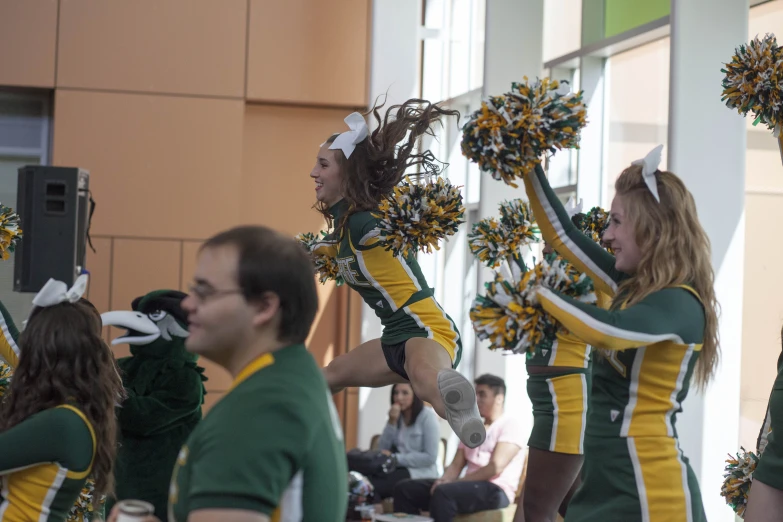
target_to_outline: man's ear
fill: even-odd
[[[261,326],[268,323],[274,319],[280,309],[280,299],[278,295],[272,292],[266,292],[256,299],[255,299],[252,305],[255,309],[253,320],[253,326]]]

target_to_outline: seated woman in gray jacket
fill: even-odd
[[[378,444],[378,449],[387,454],[396,456],[398,468],[390,474],[368,477],[374,487],[377,501],[391,496],[397,482],[410,478],[437,478],[439,475],[437,463],[440,432],[436,415],[433,409],[424,405],[421,399],[414,394],[411,385],[406,382],[392,386],[391,405],[388,422],[385,426]]]

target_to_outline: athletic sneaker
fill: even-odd
[[[447,420],[458,438],[469,448],[474,448],[482,444],[486,437],[486,431],[477,406],[475,390],[471,382],[458,372],[452,369],[443,369],[438,374],[438,387],[445,406]]]

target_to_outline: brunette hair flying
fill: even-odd
[[[447,116],[456,116],[459,121],[460,113],[456,110],[447,109],[426,100],[413,98],[399,105],[390,105],[382,119],[379,110],[384,106],[376,104],[365,116],[372,114],[378,126],[364,140],[357,144],[349,159],[339,150],[334,150],[335,159],[340,168],[342,181],[342,198],[348,202],[348,209],[341,223],[334,224],[327,204],[316,202],[316,209],[326,218],[329,228],[335,227],[338,233],[351,215],[358,212],[376,209],[383,199],[393,193],[394,186],[398,185],[409,168],[418,167],[418,175],[437,175],[442,169],[443,164],[437,160],[431,151],[415,151],[418,139],[427,134],[434,136],[433,126]],[[325,143],[332,143],[340,134],[333,134]]]

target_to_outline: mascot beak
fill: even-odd
[[[146,315],[139,312],[129,311],[112,311],[101,314],[103,326],[111,326],[124,328],[128,330],[128,334],[117,338],[113,339],[111,343],[113,345],[123,344],[140,345],[151,343],[161,336],[160,328]]]

